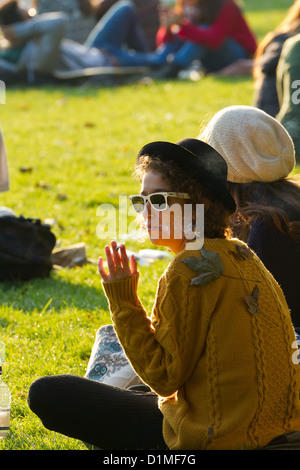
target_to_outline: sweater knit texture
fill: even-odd
[[[146,313],[137,295],[138,274],[121,281],[102,283],[109,302],[113,323],[123,348],[137,374],[160,396],[159,405],[164,417],[163,424],[163,435],[168,448],[172,450],[225,449],[260,449],[277,436],[300,429],[299,366],[293,358],[296,350],[295,335],[286,301],[278,284],[256,255],[237,239],[205,239],[204,249],[221,258],[224,270],[221,275],[205,285],[190,284],[198,273],[182,261],[192,257],[202,259],[202,251],[184,250],[174,257],[160,279],[151,318]],[[249,256],[242,256],[238,247],[244,249]],[[258,288],[258,306],[253,294]]]

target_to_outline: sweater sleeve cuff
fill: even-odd
[[[137,273],[132,276],[126,279],[118,281],[108,282],[102,282],[103,288],[106,295],[109,300],[117,303],[120,302],[126,302],[135,304],[140,302],[137,296],[137,289],[139,278],[139,273]]]

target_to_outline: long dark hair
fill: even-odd
[[[228,183],[229,190],[236,202],[237,207],[237,211],[231,219],[231,226],[233,234],[246,242],[250,228],[251,222],[258,217],[275,226],[278,230],[296,241],[300,241],[300,184],[290,179],[282,179],[277,181],[268,183],[259,182],[247,183]]]

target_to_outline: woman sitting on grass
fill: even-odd
[[[227,162],[229,189],[236,202],[237,208],[236,216],[231,222],[231,227],[237,237],[245,242],[259,257],[278,282],[284,293],[291,312],[292,320],[296,330],[300,335],[300,292],[299,288],[300,270],[300,184],[296,180],[289,176],[295,166],[295,154],[293,141],[283,126],[276,120],[263,111],[253,107],[243,106],[232,106],[222,110],[215,115],[200,134],[199,138],[205,140],[219,152]]]
[[[292,360],[294,332],[285,298],[279,286],[254,253],[242,242],[228,237],[228,218],[235,210],[235,203],[226,188],[227,168],[225,161],[212,147],[195,139],[186,139],[176,144],[165,142],[151,142],[138,153],[137,173],[141,181],[141,194],[131,197],[132,204],[144,217],[149,235],[154,244],[168,247],[175,255],[159,282],[156,299],[151,318],[147,316],[137,292],[139,276],[134,256],[128,260],[124,244],[118,252],[115,241],[105,248],[109,272],[104,269],[103,259],[99,258],[99,270],[108,300],[113,323],[126,354],[137,373],[153,391],[147,393],[121,389],[81,377],[68,375],[48,376],[37,380],[30,386],[29,405],[48,428],[104,449],[260,449],[279,436],[300,429],[299,368]],[[192,234],[188,223],[183,223],[184,214],[191,214],[188,222],[204,232],[204,246],[199,233]],[[204,225],[199,217],[204,204]]]

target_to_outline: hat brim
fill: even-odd
[[[231,214],[235,212],[236,208],[236,203],[226,187],[227,183],[227,165],[223,157],[208,144],[197,139],[186,139],[176,144],[163,141],[157,141],[146,144],[139,152],[137,158],[137,163],[144,155],[154,156],[164,161],[174,161],[188,175],[199,181],[199,183],[209,189],[216,199],[221,200]]]

